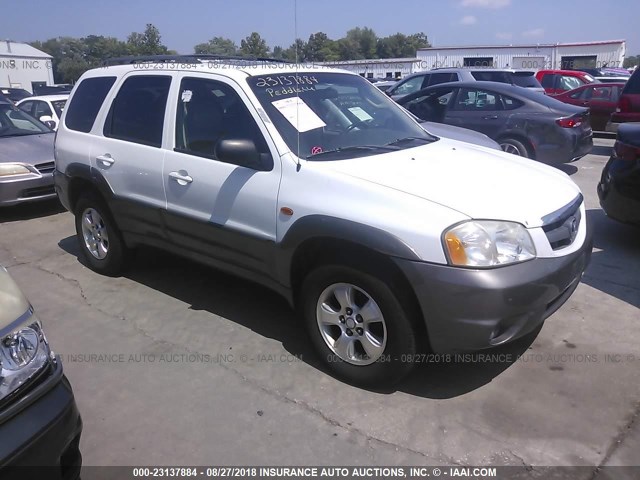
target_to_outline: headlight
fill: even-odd
[[[520,262],[535,258],[536,254],[534,245],[529,233],[523,225],[511,222],[478,220],[466,222],[453,227],[446,231],[443,237],[445,248],[450,263],[457,266],[476,267],[491,267]]]
[[[0,338],[0,401],[1,401],[26,383],[48,365],[51,357],[51,352],[39,321],[32,317],[29,326],[21,326],[14,331]]]
[[[0,177],[7,176],[19,175],[33,173],[25,166],[20,164],[4,163],[5,164],[0,163]]]

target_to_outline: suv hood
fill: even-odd
[[[0,265],[0,330],[6,327],[16,320],[27,311],[30,307],[28,302],[5,268]]]
[[[447,139],[441,139],[431,144],[395,152],[345,160],[316,162],[319,168],[327,168],[360,179],[410,194],[455,210],[471,218],[504,220],[518,222],[530,228],[542,226],[542,217],[561,208],[576,198],[580,193],[579,188],[565,173],[543,164],[502,152]]]

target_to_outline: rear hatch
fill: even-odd
[[[618,101],[618,104],[616,110],[611,117],[611,121],[615,123],[634,122],[640,121],[640,69],[637,69],[627,82]]]

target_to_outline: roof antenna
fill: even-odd
[[[297,164],[296,171],[299,172],[301,168],[300,157],[300,142],[299,119],[299,94],[297,86],[298,82],[298,67],[299,63],[298,50],[298,33],[297,10],[297,0],[294,0],[294,32],[295,60],[296,68],[295,66],[296,84],[296,119],[297,141],[297,147],[296,158]]]

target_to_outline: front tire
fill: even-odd
[[[86,193],[81,196],[76,205],[75,212],[75,226],[82,256],[89,267],[99,273],[111,276],[119,274],[123,269],[126,261],[129,256],[129,252],[104,201],[94,194]]]
[[[417,349],[415,330],[404,306],[389,285],[375,275],[341,265],[327,265],[313,270],[304,280],[301,291],[301,306],[305,324],[315,349],[326,366],[337,376],[352,384],[376,388],[384,388],[401,380],[412,370],[413,364],[411,360]]]

